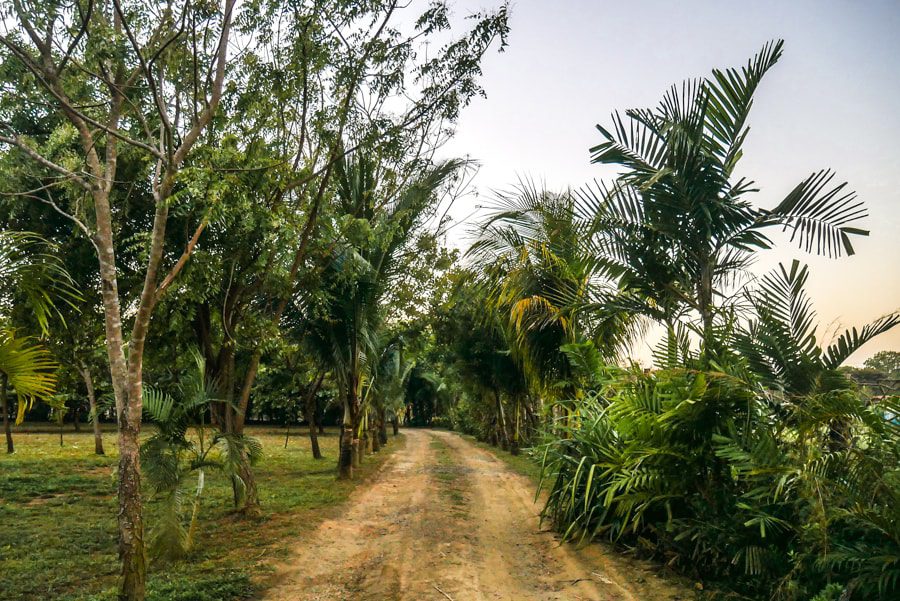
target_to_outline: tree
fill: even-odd
[[[747,361],[751,370],[766,386],[791,398],[839,394],[852,388],[851,381],[838,369],[850,356],[868,341],[900,324],[900,311],[886,315],[866,325],[859,330],[855,327],[847,330],[825,348],[820,347],[816,338],[816,314],[804,289],[809,270],[794,260],[789,270],[780,265],[778,270],[763,278],[758,291],[750,295],[757,317],[736,335],[734,345]],[[831,444],[837,450],[849,442],[848,422],[839,416],[830,423]]]
[[[608,360],[614,360],[634,334],[636,322],[633,315],[607,302],[616,292],[609,263],[597,256],[591,242],[592,224],[578,213],[577,200],[572,193],[554,193],[539,189],[531,181],[524,181],[510,192],[498,194],[491,213],[478,227],[478,239],[467,252],[485,272],[484,283],[491,302],[506,320],[513,356],[520,363],[534,390],[542,396],[558,396],[560,390],[556,383],[570,378],[571,368],[567,356],[559,351],[562,346],[588,340],[595,341]]]
[[[192,549],[205,483],[206,470],[217,470],[237,479],[240,459],[245,454],[254,461],[262,454],[259,442],[251,438],[235,437],[217,430],[209,431],[204,416],[214,398],[215,382],[208,380],[202,355],[194,349],[191,355],[193,364],[179,382],[177,398],[152,388],[146,391],[145,409],[156,425],[156,431],[141,444],[141,458],[149,484],[164,506],[163,515],[151,542],[151,548],[156,556],[163,559],[180,559]],[[194,489],[187,529],[182,522],[183,500],[189,487]],[[196,484],[192,488],[187,480],[196,472]],[[194,436],[189,436],[189,429],[194,429]]]
[[[808,252],[834,257],[853,253],[851,237],[868,234],[855,225],[867,212],[844,182],[836,185],[831,170],[821,170],[804,179],[771,210],[751,206],[748,196],[758,190],[752,181],[734,176],[749,129],[747,121],[757,87],[782,54],[783,41],[769,43],[741,69],[713,70],[711,77],[671,87],[655,109],[634,109],[612,115],[612,128],[596,126],[604,140],[591,149],[593,163],[618,166],[622,171],[613,184],[583,189],[580,195],[584,211],[594,221],[594,244],[598,254],[619,266],[623,303],[667,325],[671,338],[677,322],[688,314],[699,315],[698,331],[707,359],[716,343],[715,319],[728,319],[733,299],[728,288],[740,280],[756,252],[772,245],[765,231],[778,226],[791,232],[791,239]]]
[[[311,338],[324,367],[331,366],[340,390],[344,411],[340,461],[341,478],[351,478],[354,461],[360,455],[361,391],[365,358],[373,360],[373,342],[378,333],[381,315],[381,302],[392,279],[396,274],[398,256],[422,222],[422,218],[433,204],[438,190],[462,165],[457,161],[441,163],[424,170],[412,181],[393,188],[391,173],[382,172],[379,164],[367,153],[357,153],[339,162],[333,210],[337,239],[322,271],[324,299],[305,308]]]
[[[461,270],[453,275],[455,286],[448,299],[435,313],[433,326],[437,345],[443,347],[446,353],[444,375],[448,381],[454,374],[462,379],[464,391],[476,408],[471,412],[479,424],[463,424],[463,428],[476,428],[478,436],[505,449],[516,449],[517,428],[510,432],[504,398],[512,399],[515,403],[513,417],[515,427],[519,421],[520,401],[527,391],[527,376],[520,363],[513,358],[512,343],[507,326],[508,318],[500,313],[490,301],[490,291],[475,281],[472,271]]]
[[[220,192],[225,209],[217,213],[216,230],[205,236],[201,261],[192,261],[177,293],[183,303],[174,310],[191,321],[208,366],[223,386],[222,399],[235,399],[234,408],[222,403],[215,412],[238,435],[246,418],[253,410],[251,397],[260,362],[273,348],[293,297],[314,294],[319,263],[314,254],[331,243],[320,232],[339,160],[360,147],[377,153],[383,164],[390,164],[398,182],[416,177],[431,160],[436,149],[449,137],[460,110],[482,91],[479,82],[481,57],[498,42],[502,51],[508,30],[506,6],[471,15],[469,30],[450,40],[450,9],[442,3],[429,4],[420,14],[408,15],[414,9],[393,0],[361,3],[356,0],[316,0],[289,4],[269,0],[247,6],[239,26],[248,45],[231,75],[235,84],[224,92],[224,117],[211,124],[210,142],[201,149],[211,166],[196,175]],[[244,511],[256,511],[259,504],[248,465],[241,478],[248,483]]]
[[[864,367],[871,369],[876,370],[895,378],[900,377],[900,352],[896,351],[889,351],[885,350],[876,353],[864,362]]]
[[[140,483],[139,442],[142,407],[142,360],[153,307],[184,266],[208,223],[203,215],[164,276],[165,236],[173,193],[182,185],[178,175],[195,144],[216,113],[224,85],[235,0],[225,0],[221,10],[187,4],[177,9],[166,3],[126,3],[115,0],[109,5],[52,2],[35,5],[14,2],[11,21],[16,29],[0,36],[5,63],[16,66],[5,71],[4,89],[15,88],[16,101],[38,106],[56,127],[51,131],[23,131],[16,122],[4,122],[0,143],[15,151],[36,170],[42,172],[45,183],[40,192],[55,188],[73,199],[87,198],[88,211],[77,202],[67,213],[92,240],[97,252],[102,289],[108,356],[118,419],[119,440],[118,521],[122,574],[119,598],[131,600],[144,599],[146,574]],[[135,309],[126,354],[115,245],[114,207],[123,203],[130,185],[144,186],[148,181],[152,200],[150,226],[144,233],[147,246],[142,258],[144,282]],[[120,153],[135,153],[148,158],[146,171],[123,186],[117,166]]]

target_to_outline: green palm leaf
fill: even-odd
[[[0,371],[6,375],[9,383],[15,390],[19,400],[16,424],[23,422],[25,412],[33,403],[36,398],[49,398],[54,394],[56,383],[55,371],[57,366],[48,350],[41,346],[31,343],[29,338],[15,336],[13,330],[0,330]]]

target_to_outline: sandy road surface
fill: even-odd
[[[490,454],[451,432],[406,429],[406,448],[392,456],[375,479],[355,492],[344,515],[324,522],[296,547],[290,558],[279,568],[274,585],[264,598],[270,601],[406,601],[434,600],[471,601],[548,601],[553,600],[654,601],[688,599],[690,595],[654,575],[645,565],[605,551],[597,544],[577,551],[572,545],[560,545],[552,533],[540,529],[537,516],[540,507],[533,502],[533,485]]]

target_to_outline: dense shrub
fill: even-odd
[[[900,427],[884,417],[897,412],[898,398],[867,406],[858,395],[848,390],[809,395],[795,400],[773,396],[735,369],[697,371],[681,368],[645,373],[638,370],[605,370],[592,393],[575,403],[576,410],[543,445],[543,477],[550,494],[544,513],[567,538],[601,536],[638,549],[698,578],[727,583],[728,588],[755,598],[808,599],[821,591],[825,598],[838,588],[852,599],[893,599],[900,587]],[[853,433],[848,444],[835,445],[831,433],[837,420]]]

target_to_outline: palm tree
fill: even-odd
[[[18,336],[8,323],[15,304],[22,303],[28,308],[44,334],[48,334],[51,315],[58,314],[54,301],[71,299],[76,296],[71,280],[60,262],[50,251],[48,243],[37,235],[25,232],[0,231],[0,305],[0,400],[8,453],[15,452],[9,423],[8,390],[10,384],[18,396],[17,424],[23,420],[25,412],[36,398],[49,398],[55,391],[56,378],[55,373],[56,365],[47,349],[26,337]]]
[[[376,337],[379,331],[382,311],[380,304],[390,283],[396,276],[399,254],[434,204],[435,191],[462,166],[460,161],[447,161],[424,170],[418,178],[401,187],[392,187],[392,178],[383,172],[377,161],[369,155],[358,152],[338,162],[336,169],[337,184],[334,196],[334,228],[337,233],[337,241],[326,257],[322,274],[324,297],[307,301],[304,311],[309,322],[309,340],[326,368],[335,374],[344,409],[339,466],[341,478],[352,478],[352,466],[360,458],[361,390],[366,363],[373,360]]]
[[[499,312],[503,338],[509,339],[510,351],[528,379],[530,389],[538,398],[555,400],[552,411],[569,413],[570,406],[562,401],[573,398],[573,367],[568,353],[560,352],[565,346],[591,341],[608,362],[616,359],[641,326],[634,314],[609,301],[618,294],[613,285],[616,270],[614,265],[596,253],[591,243],[593,221],[580,213],[576,197],[570,193],[554,193],[539,189],[530,181],[523,181],[510,193],[499,194],[490,214],[476,231],[478,237],[468,253],[484,271],[483,284],[490,303]],[[512,449],[518,448],[520,408],[528,393],[514,395]]]
[[[369,364],[370,372],[363,401],[374,413],[374,430],[372,443],[373,451],[378,451],[378,447],[387,443],[387,416],[389,411],[394,417],[401,412],[404,399],[404,389],[417,362],[409,359],[404,351],[404,341],[402,335],[384,331],[377,339],[372,351],[373,360]]]
[[[580,192],[580,206],[595,218],[593,243],[598,253],[621,267],[621,283],[631,303],[670,326],[688,312],[699,316],[698,330],[705,350],[714,344],[714,320],[729,303],[726,292],[754,260],[754,252],[772,245],[765,231],[776,226],[791,232],[791,239],[808,252],[834,257],[853,253],[851,237],[869,233],[854,226],[867,212],[845,183],[835,184],[831,170],[821,170],[805,178],[772,209],[756,208],[750,203],[749,196],[758,190],[754,182],[734,176],[749,130],[747,121],[755,93],[765,74],[776,64],[782,53],[783,41],[770,42],[741,69],[713,70],[711,77],[671,87],[655,109],[634,109],[612,115],[612,128],[596,126],[604,140],[591,149],[593,163],[620,166],[621,173],[612,185],[585,189]]]
[[[804,289],[808,276],[808,267],[794,260],[789,270],[782,265],[775,271],[762,278],[758,289],[749,294],[756,316],[735,336],[735,347],[747,361],[751,370],[766,387],[794,400],[832,393],[851,389],[853,383],[839,369],[844,362],[864,344],[900,323],[900,312],[889,313],[859,329],[854,327],[843,332],[834,342],[823,348],[819,344],[817,338],[816,313]],[[840,419],[831,424],[830,433],[832,446],[840,446],[846,441],[845,421]]]
[[[190,353],[193,364],[178,384],[176,397],[147,386],[144,392],[144,410],[156,425],[156,431],[141,444],[140,455],[144,474],[152,491],[163,503],[162,517],[154,532],[150,547],[156,557],[163,559],[179,559],[192,550],[207,471],[214,470],[224,473],[241,487],[241,465],[245,457],[253,464],[261,455],[261,444],[253,438],[214,429],[210,431],[205,421],[205,415],[214,402],[221,402],[213,396],[220,383],[206,377],[206,361],[199,351],[192,349]],[[189,507],[190,515],[186,529],[182,522],[182,514],[188,495],[192,491]],[[188,480],[195,475],[196,483],[192,486]]]
[[[437,340],[449,350],[449,369],[444,370],[445,375],[449,372],[459,375],[463,385],[478,408],[483,428],[479,436],[502,448],[516,450],[519,436],[519,411],[526,408],[521,402],[528,394],[528,377],[520,361],[515,359],[512,349],[514,343],[510,336],[507,317],[502,315],[490,298],[491,291],[476,280],[475,274],[469,271],[460,272],[449,300],[436,317],[434,327]],[[504,398],[513,403],[513,414],[509,417]],[[513,421],[513,433],[509,427],[509,421]]]

